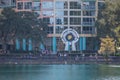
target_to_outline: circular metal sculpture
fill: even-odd
[[[69,45],[72,45],[72,50],[75,51],[76,50],[75,45],[75,43],[79,40],[79,36],[77,32],[73,29],[69,28],[70,29],[66,29],[62,32],[61,37],[62,41],[65,43],[65,50],[69,50]]]

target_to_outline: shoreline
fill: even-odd
[[[120,65],[120,56],[111,56],[107,59],[106,59],[102,56],[96,56],[98,57],[94,56],[80,56],[76,55],[72,56],[65,55],[67,56],[59,56],[55,54],[43,55],[38,54],[36,55],[28,55],[30,54],[24,55],[19,55],[15,54],[17,55],[1,55],[0,58],[0,65],[5,64],[9,64],[7,65],[11,64],[18,65],[22,65],[26,64],[27,65],[32,64],[30,65],[34,64],[32,65],[36,64],[37,66],[37,64],[42,65],[52,65],[57,64],[55,65],[61,64],[66,65],[66,64],[70,65],[74,64],[78,65],[79,64],[107,64]]]
[[[87,64],[101,64],[114,65],[120,65],[120,62],[115,62],[107,61],[109,62],[104,61],[100,62],[101,61],[76,61],[72,62],[66,61],[58,61],[48,62],[46,61],[40,62],[36,60],[36,61],[27,60],[27,61],[22,62],[24,61],[8,61],[0,62],[0,65],[62,65],[60,64],[65,65],[74,65]]]

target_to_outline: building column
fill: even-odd
[[[39,49],[41,50],[45,50],[45,48],[43,44],[44,43],[40,43]]]
[[[93,40],[96,42],[94,42],[95,48],[94,50],[98,50],[98,44],[97,40]]]
[[[86,37],[83,37],[83,50],[86,50]]]
[[[79,39],[80,43],[80,50],[86,50],[86,37],[80,37],[80,41]]]
[[[80,44],[80,51],[83,50],[83,38],[81,36],[79,40],[80,41],[79,46]]]
[[[26,51],[26,39],[23,39],[23,43],[22,48],[23,46],[23,51]]]
[[[53,53],[55,54],[57,50],[57,47],[56,44],[57,46],[56,41],[56,37],[53,37]]]
[[[28,46],[28,51],[32,51],[32,39],[29,39],[28,42],[29,43]]]
[[[16,39],[16,50],[20,50],[20,43],[18,39]]]
[[[66,42],[65,45],[65,51],[70,51],[70,42]]]

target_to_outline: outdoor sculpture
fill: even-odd
[[[73,29],[70,28],[66,29],[62,32],[61,37],[61,38],[63,42],[64,44],[65,42],[65,51],[69,51],[70,50],[70,46],[71,44],[72,51],[76,51],[75,43],[79,40],[79,36],[78,33]]]

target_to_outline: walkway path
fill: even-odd
[[[120,64],[120,55],[119,57],[115,56],[110,56],[109,59],[105,60],[103,56],[86,56],[76,55],[78,54],[74,55],[63,55],[49,54],[45,55],[35,54],[33,56],[33,54],[17,55],[12,55],[8,54],[6,55],[0,55],[0,64],[77,64],[88,63],[86,64],[93,63],[105,63],[116,64]]]

